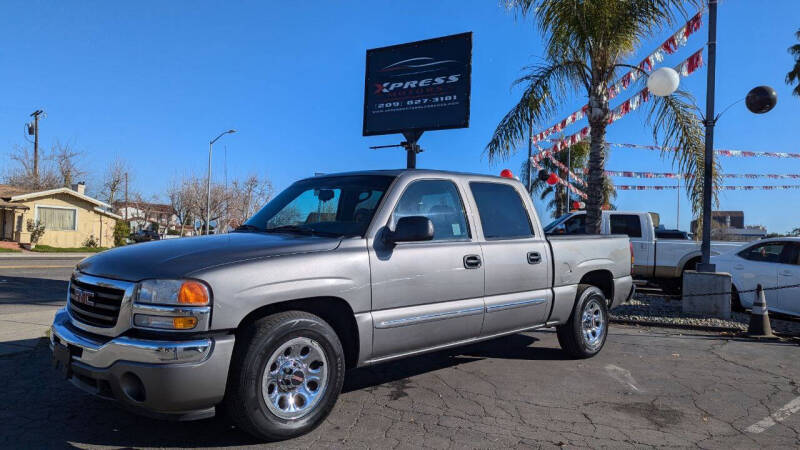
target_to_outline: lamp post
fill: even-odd
[[[212,154],[213,144],[223,136],[227,134],[231,134],[237,131],[233,129],[229,130],[221,133],[216,137],[209,142],[208,165],[207,192],[206,218],[206,222],[205,231],[207,236],[210,232],[210,211],[211,189],[211,168]]]

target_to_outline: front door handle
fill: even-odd
[[[539,264],[542,260],[540,253],[536,252],[528,252],[527,255],[527,260],[528,264]]]
[[[475,269],[480,268],[482,263],[481,259],[479,255],[466,255],[463,259],[463,263],[465,268],[470,269]]]
[[[740,264],[736,264],[738,265],[734,265],[734,269],[739,270],[743,270],[744,268],[744,266]]]
[[[794,275],[792,271],[788,270],[785,270],[781,272],[782,277],[783,276],[786,276],[790,277]]]

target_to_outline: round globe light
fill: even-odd
[[[662,67],[651,73],[647,82],[647,87],[650,92],[656,96],[665,97],[670,95],[676,91],[679,85],[679,75],[674,69],[667,67]]]

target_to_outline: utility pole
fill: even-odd
[[[710,261],[710,248],[712,217],[712,199],[713,167],[714,162],[713,147],[714,127],[716,120],[714,107],[715,103],[715,76],[716,54],[717,0],[709,0],[708,49],[708,67],[705,124],[705,145],[704,164],[702,228],[701,261],[697,266],[698,272],[715,272],[715,266]]]
[[[38,124],[39,120],[39,116],[45,112],[43,110],[39,109],[29,115],[34,118],[32,130],[34,135],[34,151],[33,172],[34,180],[38,188],[39,178],[38,162],[39,132]],[[31,134],[30,124],[29,126],[29,134]]]
[[[125,221],[129,220],[128,219],[128,210],[129,206],[128,201],[128,172],[125,172],[125,194],[124,192],[125,198]]]

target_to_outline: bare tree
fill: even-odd
[[[15,145],[7,157],[13,164],[9,166],[3,175],[5,183],[15,186],[33,190],[41,190],[54,188],[59,186],[59,178],[57,173],[53,169],[51,165],[43,164],[39,167],[39,172],[38,177],[35,176],[33,168],[33,158],[32,151],[26,147]]]
[[[223,184],[212,183],[211,189],[210,220],[215,223],[216,232],[223,232],[241,225],[262,206],[267,202],[272,194],[272,186],[268,179],[253,174],[243,179],[236,179],[230,182],[228,189]],[[205,228],[207,201],[206,178],[195,175],[190,175],[179,180],[173,180],[167,192],[173,212],[182,224],[191,224],[196,233]]]
[[[194,217],[192,214],[192,200],[190,191],[187,187],[187,179],[178,181],[174,179],[167,190],[167,193],[172,211],[177,218],[180,224],[180,236],[184,236],[184,226],[194,221]]]
[[[228,199],[225,224],[229,227],[235,228],[242,224],[270,199],[272,192],[272,186],[270,182],[267,178],[259,178],[257,174],[252,174],[243,180],[235,180],[231,183],[227,193]]]
[[[126,175],[129,171],[129,165],[125,160],[118,156],[109,164],[108,164],[103,175],[102,187],[102,191],[100,194],[107,204],[112,204],[118,200],[118,196],[124,187],[125,179]]]
[[[72,145],[68,143],[62,143],[58,141],[52,146],[50,154],[47,158],[53,163],[58,174],[61,186],[66,187],[70,187],[82,177],[88,173],[80,167],[80,161],[84,154],[82,151],[78,150]]]

